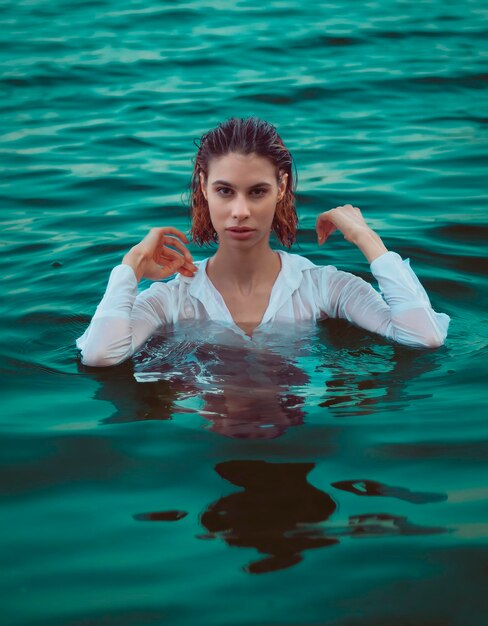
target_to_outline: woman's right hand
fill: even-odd
[[[168,277],[177,272],[189,277],[193,277],[198,268],[193,263],[192,256],[183,243],[190,243],[185,234],[173,227],[163,227],[159,228],[152,228],[143,240],[135,246],[124,256],[122,263],[131,266],[139,282],[143,277],[152,280],[160,280]]]

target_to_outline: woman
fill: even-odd
[[[110,366],[128,359],[160,326],[186,319],[209,319],[220,322],[248,339],[274,322],[287,322],[340,317],[366,329],[403,344],[430,348],[442,345],[447,333],[449,317],[432,309],[427,295],[408,263],[397,254],[387,250],[379,236],[366,224],[359,209],[348,204],[325,212],[318,216],[316,224],[319,245],[323,245],[334,231],[338,230],[363,252],[380,287],[383,297],[368,283],[360,278],[331,266],[319,267],[302,256],[271,250],[270,233],[274,232],[282,244],[290,247],[295,239],[297,225],[291,155],[272,125],[254,117],[244,119],[231,118],[203,136],[196,156],[192,182],[192,238],[198,245],[218,241],[218,248],[213,256],[195,264],[187,247],[188,239],[181,231],[171,227],[153,228],[144,239],[130,250],[112,271],[105,294],[84,334],[77,341],[84,365]],[[137,284],[143,278],[160,281],[176,274],[170,282],[157,282],[137,295]]]

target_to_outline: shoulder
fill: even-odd
[[[285,270],[287,268],[299,271],[305,271],[314,269],[318,269],[320,266],[315,265],[312,261],[301,255],[287,252],[279,250],[278,253],[280,256],[282,262],[282,266]]]
[[[302,255],[279,251],[282,262],[282,267],[281,278],[287,286],[292,294],[296,289],[303,293],[314,294],[316,299],[324,290],[327,290],[329,271],[336,271],[335,267],[328,265],[318,265]]]
[[[279,251],[282,262],[282,267],[285,274],[294,274],[301,279],[307,278],[312,279],[316,279],[331,272],[337,271],[337,267],[330,265],[318,265],[302,255]]]

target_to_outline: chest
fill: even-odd
[[[224,302],[235,323],[249,335],[259,325],[268,307],[271,293],[271,285],[268,289],[263,289],[262,291],[248,295],[242,294],[235,292],[225,292],[221,293]]]
[[[234,320],[250,321],[256,321],[260,322],[269,304],[271,289],[260,293],[254,294],[248,296],[234,293],[223,293],[222,296],[226,305]]]

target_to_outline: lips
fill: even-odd
[[[248,227],[231,227],[226,229],[227,236],[234,240],[242,241],[252,239],[256,230]]]

